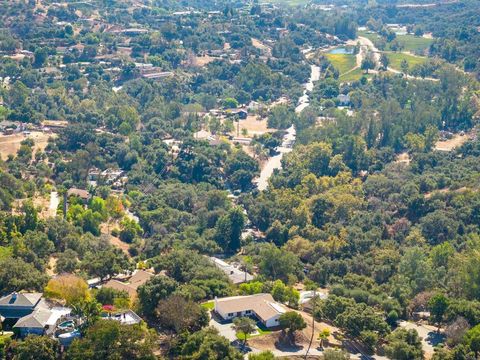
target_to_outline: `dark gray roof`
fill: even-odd
[[[42,293],[15,293],[15,292],[1,298],[0,299],[0,307],[29,307],[33,307],[39,302],[43,295]]]
[[[32,313],[19,319],[13,328],[39,328],[43,329],[46,326],[49,319],[52,314],[51,310],[41,308],[36,310]]]

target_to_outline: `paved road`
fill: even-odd
[[[56,191],[52,191],[50,195],[49,212],[49,214],[51,217],[55,217],[57,213],[57,209],[59,204],[59,199],[58,194]]]

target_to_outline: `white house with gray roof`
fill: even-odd
[[[276,327],[279,326],[279,317],[288,310],[285,307],[274,300],[270,294],[254,294],[256,295],[242,296],[237,296],[220,299],[215,299],[214,308],[215,312],[222,318],[225,320],[231,320],[238,317],[253,317],[259,320],[262,324],[268,328]]]

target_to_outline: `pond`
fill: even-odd
[[[338,47],[333,49],[332,49],[327,53],[334,54],[353,54],[354,50],[352,47]]]

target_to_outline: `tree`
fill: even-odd
[[[324,345],[324,344],[328,339],[330,335],[330,330],[327,328],[325,328],[319,333],[318,338],[320,341],[320,348],[323,349]]]
[[[380,62],[382,65],[383,70],[387,70],[388,66],[390,62],[389,58],[388,57],[385,53],[382,53],[380,58]]]
[[[387,344],[385,347],[385,352],[390,359],[397,360],[419,360],[423,359],[423,353],[421,340],[416,330],[412,329],[408,330],[401,328],[399,328],[386,337]]]
[[[294,342],[294,335],[296,331],[305,329],[307,325],[305,321],[302,316],[298,313],[293,311],[288,311],[279,316],[279,324],[281,328],[285,331],[286,330],[289,338],[292,343]]]
[[[34,60],[33,65],[38,68],[44,66],[48,58],[48,52],[46,48],[36,48],[34,54]]]
[[[48,283],[45,289],[45,295],[51,298],[63,300],[69,305],[77,303],[83,301],[87,301],[90,297],[88,288],[88,284],[81,278],[77,276],[70,274],[65,275],[61,275],[51,279]]]
[[[220,360],[239,360],[243,359],[243,355],[230,345],[230,342],[224,337],[218,334],[218,332],[213,326],[194,333],[188,336],[180,351],[180,359],[197,359]]]
[[[60,343],[55,339],[50,338],[52,337],[31,335],[27,337],[23,341],[19,340],[13,341],[10,345],[8,350],[12,355],[11,360],[55,360],[59,358],[60,350]]]
[[[259,353],[253,354],[249,354],[248,359],[249,360],[274,360],[275,358],[274,354],[271,351],[267,350],[268,351],[263,351]]]
[[[294,307],[298,306],[298,303],[300,296],[299,292],[290,286],[286,286],[281,280],[276,280],[273,285],[271,292],[273,298],[277,301],[284,303],[288,303],[289,306]]]
[[[476,358],[480,351],[480,324],[479,324],[467,331],[464,338],[464,342],[475,354]]]
[[[223,104],[224,108],[229,109],[234,109],[238,107],[239,105],[238,101],[236,99],[232,98],[226,98],[223,100]]]
[[[121,241],[128,243],[132,243],[135,238],[143,233],[143,229],[141,227],[134,219],[130,219],[125,217],[123,221],[121,223],[122,229],[121,229],[119,237]]]
[[[155,311],[155,317],[162,328],[172,330],[176,333],[179,334],[185,331],[192,332],[198,331],[202,328],[208,325],[209,317],[206,309],[195,303],[194,301],[188,300],[181,296],[175,294],[163,300],[160,300]]]
[[[256,330],[256,326],[255,321],[247,317],[238,317],[233,320],[234,326],[234,328],[236,332],[238,337],[242,337],[243,335],[243,344],[245,345],[247,341],[248,335],[252,333]]]
[[[217,221],[216,228],[215,239],[219,245],[223,248],[225,252],[236,252],[240,248],[241,242],[241,234],[243,230],[245,223],[245,218],[242,209],[237,207],[231,209],[228,213],[223,216]]]
[[[407,61],[404,58],[401,62],[400,66],[401,68],[402,73],[407,74],[409,69],[409,65]]]
[[[348,352],[339,350],[330,349],[326,349],[324,352],[323,356],[323,360],[348,360],[350,359],[350,355]]]
[[[138,293],[139,303],[143,313],[147,316],[152,316],[159,303],[160,300],[165,299],[171,295],[175,291],[178,286],[177,282],[169,277],[163,276],[154,276],[143,285],[139,287],[137,291]]]
[[[128,325],[122,325],[118,321],[104,320],[100,320],[88,328],[84,336],[80,339],[75,340],[69,347],[66,353],[66,360],[93,360],[112,359],[153,360],[157,359],[153,352],[154,351],[155,335],[153,331],[148,330],[144,324]]]
[[[375,62],[374,55],[370,52],[369,52],[362,61],[361,64],[361,69],[365,71],[368,75],[368,71],[371,69],[374,69],[376,64]]]
[[[447,310],[449,305],[449,301],[447,297],[443,294],[439,293],[430,298],[428,304],[428,308],[430,312],[432,320],[438,325],[438,331],[440,331],[440,325]]]
[[[0,259],[0,293],[7,293],[21,289],[24,290],[37,291],[41,291],[49,279],[46,274],[39,271],[32,263],[28,263],[19,258],[5,257],[7,258]]]
[[[259,264],[260,273],[270,279],[274,280],[279,279],[287,283],[291,277],[298,275],[301,266],[298,257],[292,253],[278,248],[272,244],[268,244],[260,251]]]

